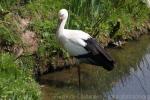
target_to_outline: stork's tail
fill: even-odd
[[[110,59],[107,59],[107,57],[102,57],[102,55],[100,54],[96,55],[91,55],[90,60],[91,64],[93,64],[99,66],[103,66],[103,68],[109,71],[111,71],[114,67],[115,63],[114,60]]]
[[[103,68],[109,71],[111,71],[114,67],[115,63],[113,59],[110,59],[110,56],[108,60],[108,57],[106,57],[100,53],[100,54],[95,55],[89,54],[76,57],[81,60],[80,61],[80,62],[84,62],[85,63],[94,65],[99,66],[103,66]]]
[[[107,53],[101,45],[93,38],[90,38],[86,40],[85,41],[87,45],[84,47],[89,53],[85,55],[82,55],[79,57],[83,56],[87,56],[83,58],[86,58],[89,63],[92,64],[99,66],[103,66],[103,68],[110,71],[111,70],[115,67],[114,66],[115,63],[111,56]]]

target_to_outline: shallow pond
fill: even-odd
[[[150,98],[150,47],[150,36],[146,35],[142,36],[140,40],[136,41],[131,41],[123,46],[123,48],[110,49],[108,50],[115,60],[116,60],[117,64],[114,70],[109,72],[100,67],[97,67],[84,64],[80,65],[81,67],[81,92],[79,93],[78,85],[78,81],[77,68],[75,67],[61,71],[61,72],[52,73],[42,76],[40,81],[42,93],[42,96],[43,100],[79,100],[77,99],[86,100],[118,100],[149,100]]]

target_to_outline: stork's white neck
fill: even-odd
[[[68,18],[64,19],[59,23],[58,28],[58,35],[61,34],[63,34],[63,32],[67,19]]]

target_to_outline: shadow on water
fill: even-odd
[[[77,68],[75,67],[72,68],[67,70],[64,70],[61,72],[52,73],[41,77],[40,83],[41,85],[42,94],[43,100],[73,100],[71,99],[78,100],[78,99],[85,100],[100,100],[104,99],[115,100],[128,100],[132,100],[132,98],[136,100],[136,97],[144,96],[145,100],[149,97],[147,97],[150,93],[150,79],[149,81],[150,75],[150,49],[145,49],[149,47],[150,43],[150,36],[142,36],[140,40],[138,41],[132,41],[124,46],[122,49],[109,49],[109,51],[114,58],[116,60],[117,64],[116,68],[112,71],[109,72],[100,67],[97,67],[84,64],[81,65],[81,93],[79,97],[78,84]],[[127,99],[123,99],[126,97]]]

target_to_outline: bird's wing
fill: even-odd
[[[68,40],[76,45],[78,45],[84,47],[88,44],[82,39],[80,38],[72,38]]]
[[[81,47],[86,48],[84,49],[88,51],[87,52],[92,54],[95,55],[100,54],[105,57],[107,58],[105,59],[112,60],[111,58],[99,43],[87,33],[84,32],[79,30],[66,30],[68,40],[76,45],[83,46]]]
[[[88,38],[90,39],[84,40],[86,44],[87,44],[84,48],[88,51],[93,55],[101,54],[103,57],[107,57],[105,58],[111,61],[113,61],[113,60],[109,55],[108,53],[107,55],[107,53],[104,49],[96,40],[97,39],[92,38]]]
[[[83,40],[87,40],[87,39],[92,37],[87,33],[84,32],[80,30],[65,30],[66,36],[69,41],[75,43],[73,44],[79,45],[83,47],[87,46],[86,45],[86,42]]]

